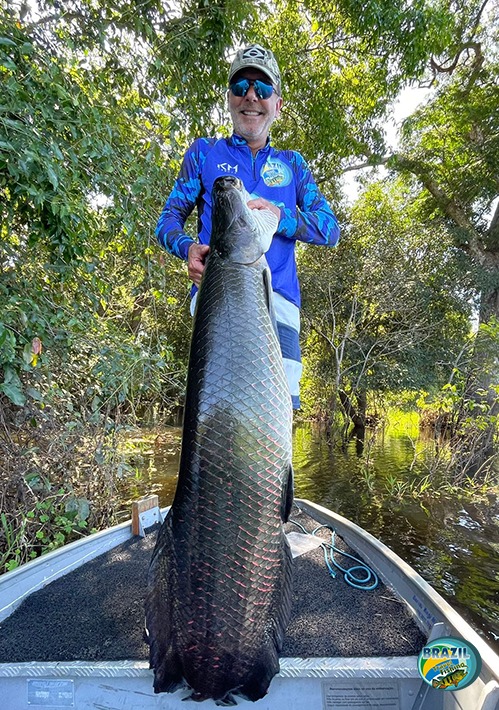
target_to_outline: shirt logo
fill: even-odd
[[[270,187],[284,187],[290,184],[292,180],[292,173],[290,168],[283,162],[277,159],[268,159],[262,168],[261,175],[265,184]]]
[[[238,170],[238,166],[237,164],[233,166],[226,162],[217,165],[217,168],[223,172],[231,174],[237,174]]]
[[[266,57],[266,53],[264,49],[260,47],[256,46],[251,47],[246,49],[243,53],[242,58],[245,59],[258,59],[264,61]]]

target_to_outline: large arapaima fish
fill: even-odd
[[[264,256],[266,246],[242,194],[240,181],[233,177],[219,178],[213,188],[213,223],[209,255],[197,301],[190,354],[178,485],[171,509],[161,527],[150,565],[146,606],[146,622],[155,692],[172,692],[183,685],[190,686],[193,700],[214,699],[220,704],[234,704],[233,693],[255,701],[265,695],[273,677],[279,670],[279,655],[291,609],[291,552],[283,530],[292,504],[291,437],[292,420],[291,402],[272,314],[271,277]]]

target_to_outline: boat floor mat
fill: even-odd
[[[10,617],[0,624],[0,663],[68,661],[148,660],[148,646],[143,642],[144,602],[148,567],[155,541],[155,533],[142,538],[134,537],[30,595]],[[325,563],[324,550],[320,547],[294,558],[294,575],[293,610],[281,657],[332,657],[405,656],[418,654],[427,640],[414,622],[405,604],[381,582],[373,591],[356,589],[345,583],[342,572],[332,578]],[[310,533],[319,524],[301,513],[300,521]],[[354,554],[337,536],[334,545]],[[331,534],[324,530],[324,541],[331,541]],[[286,532],[298,529],[288,524]],[[346,567],[356,563],[347,560]]]

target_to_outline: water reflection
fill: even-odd
[[[181,430],[176,427],[162,429],[161,433],[143,437],[139,435],[130,439],[129,444],[129,453],[124,452],[125,462],[122,476],[118,481],[118,486],[121,503],[117,516],[123,521],[130,517],[131,506],[132,502],[146,495],[157,494],[162,507],[169,505],[173,499],[177,483],[180,449]]]
[[[347,517],[379,538],[412,566],[468,620],[499,651],[499,502],[493,495],[483,503],[471,503],[439,495],[432,497],[414,494],[411,484],[420,482],[435,463],[435,453],[417,438],[417,432],[381,432],[375,437],[368,437],[364,443],[362,458],[358,454],[359,442],[354,440],[342,449],[334,445],[319,428],[304,423],[294,429],[295,492],[297,497],[310,499]],[[131,500],[152,493],[158,493],[161,505],[171,504],[175,490],[179,455],[180,429],[170,429],[154,444],[141,452],[141,458],[133,465],[134,475],[125,477],[122,486],[123,516],[129,513]]]

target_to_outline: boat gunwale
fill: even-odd
[[[50,583],[74,570],[98,556],[118,546],[132,537],[132,519],[123,522],[64,545],[33,560],[27,562],[15,569],[0,575],[0,589],[2,596],[0,603],[0,623],[10,616],[22,602],[30,595]],[[163,518],[171,507],[160,508],[160,513]]]
[[[389,673],[390,677],[420,679],[417,669],[416,656],[388,657],[316,657],[312,658],[284,657],[280,658],[280,671],[278,676],[291,678],[330,677],[346,677],[379,678],[381,674]],[[31,661],[22,663],[0,664],[0,677],[59,677],[63,676],[82,677],[143,677],[153,675],[147,661],[122,660],[124,661],[73,661],[43,662]]]
[[[413,568],[381,541],[359,526],[341,515],[305,499],[295,499],[296,506],[320,523],[332,525],[341,537],[373,566],[382,579],[407,605],[426,633],[431,632],[413,604],[393,583],[392,579],[383,570],[385,566],[392,566],[407,587],[415,587],[434,608],[438,615],[437,622],[445,622],[448,635],[456,634],[476,646],[491,679],[499,681],[499,673],[493,671],[499,667],[499,657],[458,612],[453,609]],[[28,582],[21,596],[3,605],[0,611],[0,622],[9,616],[25,598],[33,592],[132,537],[132,524],[130,519],[110,528],[90,535],[61,547],[0,576],[0,591],[6,586],[16,589],[16,582],[22,584]],[[46,662],[6,663],[0,664],[0,677],[32,672],[35,664],[37,669],[56,672],[56,669],[101,668],[103,676],[113,668],[126,670],[136,668],[138,673],[149,672],[147,661],[119,661],[90,663],[81,661],[63,662]],[[301,667],[304,675],[303,664],[310,664],[309,675],[320,673],[320,668],[331,668],[338,662],[350,667],[360,660],[364,673],[366,668],[378,668],[381,657],[351,657],[347,659],[326,657],[309,659],[297,658],[280,658],[283,675],[295,675]],[[402,657],[389,657],[395,664],[402,659],[411,659],[412,670],[417,674],[416,656]],[[69,553],[74,557],[70,564],[60,564]],[[170,507],[161,508],[160,513],[164,518]],[[29,579],[38,575],[39,579],[29,584]],[[362,543],[359,551],[357,542]],[[43,577],[45,570],[50,572]]]
[[[426,632],[430,631],[413,603],[393,583],[393,579],[382,571],[384,566],[380,559],[395,569],[408,587],[415,587],[434,608],[441,618],[436,618],[436,622],[444,622],[448,636],[455,634],[472,644],[479,652],[482,662],[487,668],[491,677],[499,682],[499,657],[487,643],[455,609],[413,568],[386,545],[370,533],[345,517],[313,502],[303,499],[294,499],[298,508],[323,524],[330,523],[345,542],[360,553],[371,564],[387,586],[394,590],[397,595],[404,599],[409,608],[415,615],[415,619],[424,626],[420,627]],[[356,544],[360,540],[364,545],[360,551]]]

